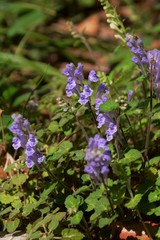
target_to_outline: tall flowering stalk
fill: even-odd
[[[20,114],[16,115],[17,114],[13,114],[12,117],[14,121],[13,122],[10,128],[10,131],[16,135],[12,140],[12,145],[15,150],[19,149],[21,147],[25,150],[26,158],[26,164],[28,168],[34,167],[33,166],[43,162],[45,157],[37,150],[37,144],[38,142],[36,138],[32,132],[31,133],[30,125],[29,121],[26,119]]]
[[[145,51],[144,46],[142,40],[135,36],[128,34],[127,33],[126,37],[127,45],[131,48],[131,52],[134,53],[135,56],[132,57],[132,61],[136,63],[140,69],[143,75],[145,76],[149,75],[150,83],[150,88],[149,86],[150,94],[150,115],[148,116],[147,127],[147,131],[145,143],[145,155],[147,161],[148,159],[148,154],[149,138],[151,129],[152,115],[152,110],[153,100],[152,102],[153,96],[153,90],[154,90],[156,98],[160,99],[160,51],[156,49],[148,51]]]
[[[160,51],[156,49],[147,51],[144,48],[144,46],[142,40],[136,36],[133,36],[129,34],[127,34],[126,37],[127,46],[129,46],[131,50],[131,52],[135,55],[132,57],[132,61],[137,64],[141,71],[144,76],[146,76],[149,74],[152,80],[152,87],[154,90],[157,98],[160,98]]]

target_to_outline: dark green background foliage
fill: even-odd
[[[159,15],[160,6],[159,1],[135,1],[129,0],[113,1],[118,13],[116,21],[120,22],[118,33],[122,39],[113,37],[115,33],[106,21],[106,13],[113,10],[112,5],[104,12],[103,7],[108,1],[84,0],[51,0],[18,1],[0,0],[0,7],[0,100],[1,115],[0,136],[0,166],[0,230],[11,233],[17,230],[26,231],[28,239],[69,239],[73,240],[90,239],[110,239],[110,234],[120,222],[123,227],[127,223],[142,223],[142,229],[154,239],[160,239],[160,230],[158,226],[160,219],[160,169],[159,130],[160,106],[157,100],[153,99],[152,125],[149,143],[148,160],[144,165],[144,146],[147,120],[149,113],[149,81],[143,78],[137,66],[131,60],[132,55],[123,40],[126,32],[134,33],[143,39],[146,49],[160,48],[159,36],[160,32]],[[88,143],[84,135],[84,130],[90,138],[98,132],[91,112],[86,108],[79,105],[76,98],[67,98],[65,91],[66,79],[61,72],[70,61],[76,65],[80,62],[84,63],[85,77],[91,69],[97,70],[100,81],[106,83],[110,92],[111,99],[100,107],[103,112],[115,111],[119,118],[123,136],[121,145],[116,147],[116,141],[110,144],[113,159],[110,165],[110,170],[107,189],[103,184],[97,186],[84,171],[85,162],[84,158]],[[11,144],[13,135],[9,131],[11,116],[13,112],[18,112],[30,121],[32,130],[39,141],[38,145],[41,152],[45,155],[45,169],[42,165],[39,170],[35,167],[28,170],[25,165],[25,154],[21,151],[14,151]],[[99,16],[100,11],[103,17],[98,22],[98,29],[93,30],[93,34],[80,30],[78,26],[86,20],[88,25],[92,15]],[[134,89],[134,96],[131,102],[126,105],[128,90]],[[144,222],[148,221],[158,224],[150,232]],[[13,158],[13,163],[5,165],[8,152]],[[70,26],[70,32],[67,23],[69,21],[73,22]],[[114,233],[116,240],[117,229]]]

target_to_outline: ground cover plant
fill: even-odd
[[[158,35],[160,27],[156,19],[156,13],[160,7],[158,3],[154,2],[155,23],[151,30],[147,27],[151,24],[146,16],[138,18],[140,13],[138,5],[131,1],[123,1],[116,9],[113,1],[99,0],[101,1],[77,1],[73,7],[73,2],[45,1],[36,1],[32,3],[24,1],[4,1],[1,5],[2,10],[0,20],[2,34],[0,40],[3,50],[0,56],[1,77],[0,86],[1,90],[0,103],[1,140],[0,147],[1,164],[0,171],[0,222],[1,230],[12,234],[17,230],[27,233],[27,239],[69,239],[73,240],[90,239],[160,239],[160,158],[159,143],[160,133],[159,129],[160,107],[159,101],[160,95],[160,50],[158,50],[158,43],[153,41]],[[111,35],[111,40],[91,36],[90,38],[73,23],[84,17],[82,9],[96,9],[97,5],[103,12],[106,23],[105,27]],[[131,11],[126,21],[118,13],[118,7],[125,7]],[[64,28],[60,28],[63,19],[56,25],[52,21],[56,22],[63,15],[67,23]],[[100,56],[107,57],[109,65],[101,64]],[[63,31],[68,27],[69,33]],[[61,64],[63,58],[66,63]],[[5,18],[7,12],[9,19]]]

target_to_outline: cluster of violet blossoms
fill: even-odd
[[[109,170],[109,164],[111,160],[111,153],[107,145],[107,141],[103,138],[96,134],[94,137],[89,139],[88,148],[86,152],[85,159],[87,161],[87,165],[85,167],[85,172],[89,173],[92,179],[98,184],[107,179]]]
[[[129,34],[127,34],[126,37],[127,46],[129,46],[131,50],[131,52],[135,55],[132,57],[132,61],[136,63],[140,69],[144,76],[146,76],[148,72],[152,78],[153,82],[153,85],[155,92],[157,98],[160,98],[160,51],[156,49],[147,51],[145,51],[143,43],[141,39],[136,36],[133,36]]]
[[[66,88],[66,93],[68,97],[70,97],[74,94],[78,94],[77,95],[79,98],[78,102],[82,105],[84,105],[89,102],[90,96],[92,95],[93,91],[90,86],[91,84],[91,82],[97,82],[98,80],[98,78],[95,71],[93,70],[91,70],[88,76],[88,84],[83,84],[84,77],[83,70],[83,65],[80,63],[79,62],[77,67],[72,63],[69,64],[67,64],[65,69],[61,72],[68,78]]]
[[[85,172],[89,173],[92,179],[98,184],[102,182],[107,180],[109,169],[109,164],[111,160],[111,153],[107,145],[107,142],[111,141],[115,135],[117,131],[117,127],[113,120],[114,113],[111,112],[107,113],[101,113],[100,109],[100,105],[108,100],[106,95],[110,92],[107,89],[106,84],[101,83],[98,88],[95,103],[95,108],[97,117],[96,119],[98,123],[98,129],[105,125],[106,129],[106,139],[102,138],[97,133],[94,137],[89,138],[88,147],[85,157],[87,164],[85,168]],[[66,88],[66,93],[69,98],[76,93],[79,98],[78,102],[82,105],[84,105],[89,102],[93,91],[90,86],[92,82],[97,82],[98,78],[95,71],[91,70],[88,77],[88,84],[84,85],[83,82],[84,78],[83,71],[83,65],[79,62],[77,67],[72,63],[66,65],[66,67],[62,73],[68,78]]]
[[[25,150],[26,158],[26,164],[28,168],[34,167],[33,166],[43,162],[45,157],[38,151],[36,146],[38,142],[36,138],[32,132],[31,134],[30,125],[30,124],[28,120],[24,118],[23,117],[21,114],[15,115],[17,114],[13,114],[12,117],[14,121],[13,122],[10,128],[10,131],[18,136],[12,138],[12,145],[15,150],[19,149],[21,147]]]

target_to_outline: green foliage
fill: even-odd
[[[61,1],[35,0],[31,2],[14,0],[1,1],[0,8],[0,39],[1,49],[0,60],[1,76],[0,87],[1,91],[0,100],[0,218],[1,230],[10,233],[20,230],[26,231],[28,240],[36,239],[45,240],[61,239],[65,240],[98,239],[110,239],[116,226],[125,222],[132,224],[134,220],[142,222],[146,232],[151,239],[160,239],[160,229],[154,230],[151,237],[145,221],[159,222],[160,216],[160,176],[159,172],[160,162],[159,140],[160,136],[159,123],[160,113],[160,105],[153,93],[152,106],[152,112],[148,76],[142,76],[136,65],[131,60],[131,54],[125,46],[125,38],[129,23],[133,29],[142,32],[142,26],[144,33],[144,42],[148,44],[147,48],[151,49],[151,44],[159,32],[160,27],[158,23],[151,27],[151,18],[139,15],[139,6],[131,1],[123,1],[123,5],[132,13],[124,23],[118,13],[118,9],[106,0],[99,0],[105,12],[110,28],[116,32],[115,37],[122,41],[122,45],[117,41],[110,40],[100,33],[90,36],[75,24],[87,17],[91,13],[99,7],[96,0]],[[85,156],[89,138],[96,134],[105,137],[105,126],[98,128],[96,118],[95,99],[99,83],[106,83],[109,91],[106,95],[109,100],[100,105],[100,111],[105,114],[112,114],[118,130],[112,141],[108,145],[111,152],[112,160],[109,165],[108,175],[99,185],[93,177],[83,171],[86,165]],[[12,120],[11,115],[14,111],[22,114],[30,120],[32,130],[38,140],[38,148],[45,156],[45,162],[28,170],[25,164],[25,152],[21,149],[14,152],[11,143],[13,136],[9,130]],[[93,84],[93,93],[88,104],[82,106],[78,103],[76,94],[69,99],[65,94],[66,78],[62,75],[61,70],[67,62],[76,62],[87,62],[85,73],[95,67],[99,81]],[[132,88],[134,92],[131,101],[127,101],[128,93]],[[68,23],[71,35],[67,32],[67,25],[63,24],[64,18],[70,20]],[[98,66],[101,56],[108,67]],[[150,121],[150,132],[147,145],[148,118]],[[154,8],[159,8],[157,3]]]
[[[100,110],[103,112],[110,112],[110,111],[118,109],[119,106],[117,102],[116,104],[116,102],[112,100],[108,100],[108,101],[100,105]]]
[[[62,232],[62,239],[65,240],[69,239],[74,240],[80,240],[84,238],[84,235],[77,230],[75,229],[70,228],[72,229],[64,229]]]

